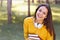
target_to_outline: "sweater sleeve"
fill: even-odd
[[[28,23],[26,19],[24,19],[23,30],[24,28],[24,40],[27,40],[28,38]]]

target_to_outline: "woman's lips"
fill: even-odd
[[[43,18],[39,15],[38,16],[39,18]]]

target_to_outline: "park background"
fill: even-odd
[[[23,31],[23,22],[24,18],[28,17],[26,16],[30,16],[34,15],[34,13],[36,9],[39,4],[46,3],[50,4],[52,12],[53,22],[56,35],[56,40],[60,40],[60,0],[0,0],[0,40],[24,40]]]

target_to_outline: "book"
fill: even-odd
[[[28,38],[34,40],[40,40],[40,39],[37,34],[28,34]]]

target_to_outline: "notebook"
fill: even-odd
[[[37,34],[28,34],[28,38],[30,38],[32,40],[40,40],[40,39]]]

